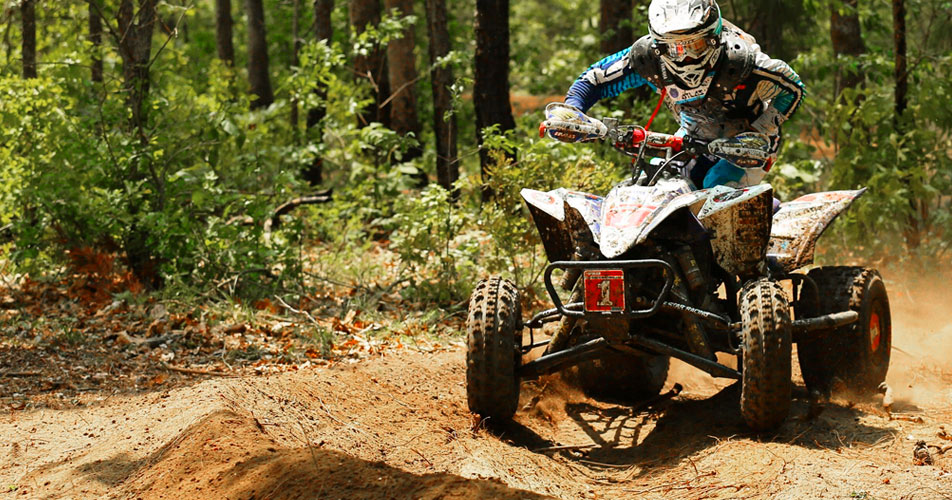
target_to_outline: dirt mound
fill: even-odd
[[[383,463],[362,460],[336,450],[314,445],[300,448],[284,448],[252,417],[224,410],[209,415],[188,429],[181,436],[158,451],[154,459],[122,485],[126,496],[145,499],[191,498],[205,497],[291,499],[306,498],[371,499],[387,498],[455,499],[499,498],[505,499],[546,498],[529,492],[514,490],[499,482],[464,478],[448,473],[414,474]]]

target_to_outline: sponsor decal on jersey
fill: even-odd
[[[677,103],[682,103],[694,101],[705,97],[713,81],[714,75],[713,73],[709,73],[702,81],[698,87],[686,90],[679,87],[675,84],[667,85],[667,94]]]

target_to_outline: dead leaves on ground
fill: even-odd
[[[401,307],[389,307],[399,296],[389,297],[387,311],[368,313],[349,305],[353,295],[329,289],[289,304],[281,297],[260,299],[246,307],[217,304],[186,305],[179,303],[162,304],[138,294],[142,288],[129,273],[117,273],[114,258],[86,250],[70,251],[71,271],[58,281],[40,281],[24,277],[14,286],[0,289],[0,372],[35,373],[28,377],[0,377],[0,408],[21,408],[78,404],[96,395],[166,389],[205,373],[272,373],[360,360],[407,348],[432,352],[446,347],[435,339],[434,330],[461,332],[461,318],[452,316],[439,321],[425,320],[422,311],[408,312]]]

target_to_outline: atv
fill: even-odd
[[[588,395],[635,402],[658,395],[666,380],[670,357],[678,359],[714,376],[740,380],[740,414],[750,428],[760,431],[776,428],[787,418],[791,404],[792,344],[797,344],[798,359],[808,391],[823,396],[844,388],[858,394],[876,390],[886,377],[891,351],[890,307],[883,279],[875,269],[843,266],[801,270],[813,263],[816,241],[834,219],[864,193],[865,189],[814,193],[777,205],[770,184],[739,188],[720,186],[697,191],[685,171],[691,159],[707,153],[745,167],[766,160],[767,138],[753,133],[703,143],[609,120],[559,121],[549,112],[539,135],[577,134],[585,140],[605,140],[632,159],[632,176],[616,185],[605,197],[562,189],[547,192],[525,189],[521,192],[549,260],[542,279],[554,306],[524,320],[519,290],[509,280],[495,276],[478,282],[469,301],[466,387],[470,410],[496,422],[511,420],[518,407],[521,381],[564,370],[571,372]],[[536,331],[555,321],[559,323],[548,338],[536,337]],[[737,369],[718,360],[717,352],[737,357]],[[543,355],[524,363],[527,352],[544,347]]]

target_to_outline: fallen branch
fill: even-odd
[[[224,372],[216,371],[204,370],[173,366],[166,363],[162,363],[162,367],[170,371],[188,374],[197,375],[218,376],[229,377],[234,376],[233,374]]]
[[[291,312],[305,317],[313,324],[320,329],[324,327],[310,314],[306,311],[296,309],[288,304],[280,297],[276,295],[275,298],[279,303],[282,307]]]
[[[39,376],[43,373],[39,371],[12,371],[8,372],[4,372],[0,373],[0,377],[14,378]]]
[[[574,450],[578,450],[598,447],[600,445],[594,444],[584,444],[580,445],[564,445],[545,447],[532,450],[533,453],[541,453],[559,451]]]
[[[263,227],[266,234],[279,227],[281,223],[279,218],[300,206],[327,203],[332,201],[332,190],[328,189],[314,194],[293,199],[278,206],[264,222]],[[237,215],[230,218],[226,221],[226,225],[239,225],[250,226],[255,224],[254,220],[251,216],[245,215]]]
[[[891,420],[902,421],[906,421],[916,423],[924,423],[924,419],[921,416],[915,415],[898,414],[890,413],[888,418]]]
[[[264,230],[265,234],[269,234],[274,229],[280,227],[280,217],[288,213],[292,210],[300,206],[305,205],[320,204],[332,201],[332,190],[326,190],[314,195],[301,197],[286,202],[276,208],[268,219],[264,222]]]

